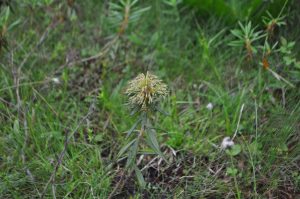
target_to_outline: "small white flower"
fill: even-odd
[[[234,142],[232,141],[230,137],[225,137],[222,142],[221,145],[221,149],[226,149],[233,146],[234,144]]]
[[[53,79],[52,77],[52,81],[56,84],[59,84],[60,82],[59,78],[54,77]]]
[[[208,103],[206,107],[208,110],[212,110],[213,109],[213,105],[210,101],[210,103]]]

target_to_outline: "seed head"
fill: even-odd
[[[222,142],[221,145],[221,149],[226,149],[232,147],[234,144],[233,139],[232,141],[230,137],[225,137]]]
[[[210,103],[208,103],[206,107],[208,110],[212,110],[213,109],[213,105],[210,101]]]
[[[165,97],[168,93],[166,84],[165,84],[156,76],[148,72],[147,71],[146,75],[142,73],[128,83],[128,86],[125,92],[126,95],[129,96],[129,104],[133,107],[137,107],[141,109],[142,110],[146,110],[159,101],[160,99]]]

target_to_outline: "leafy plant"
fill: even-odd
[[[297,66],[297,62],[295,58],[291,56],[291,52],[290,50],[293,46],[295,42],[291,42],[289,43],[285,40],[281,39],[282,46],[278,49],[276,49],[278,42],[276,41],[271,44],[269,40],[273,36],[275,27],[279,27],[286,24],[284,20],[285,16],[282,15],[283,11],[286,7],[287,1],[286,1],[280,12],[277,17],[273,17],[269,12],[267,12],[268,16],[263,18],[263,21],[266,26],[266,30],[260,30],[256,31],[257,27],[252,27],[251,21],[244,25],[240,22],[238,22],[240,28],[231,30],[232,35],[234,35],[236,39],[229,43],[230,46],[241,48],[243,49],[243,54],[246,50],[246,56],[248,61],[252,61],[263,66],[263,68],[270,72],[277,80],[282,81],[292,87],[296,87],[294,85],[270,68],[269,57],[277,54],[278,57],[278,51],[287,56],[283,56],[283,60],[287,65],[291,65],[292,63]],[[259,62],[255,61],[259,59]]]
[[[167,87],[158,77],[148,72],[145,74],[139,74],[136,78],[129,82],[128,87],[126,93],[129,98],[129,102],[128,104],[132,110],[131,115],[137,113],[138,115],[137,120],[131,128],[127,133],[127,137],[133,136],[134,138],[129,141],[120,151],[118,156],[121,157],[127,151],[127,157],[126,168],[129,170],[134,170],[138,179],[140,185],[144,187],[145,183],[142,175],[136,164],[136,156],[139,154],[138,149],[140,144],[141,146],[144,136],[147,144],[152,150],[167,162],[166,158],[161,151],[157,140],[156,133],[151,122],[151,116],[155,112],[160,110],[159,105],[160,100],[167,95]],[[136,130],[138,126],[140,126],[139,130]]]
[[[274,34],[274,30],[276,26],[280,27],[281,26],[286,25],[285,20],[284,22],[285,16],[281,16],[281,12],[277,17],[273,17],[271,13],[267,11],[267,16],[263,17],[263,23],[265,24],[267,31],[269,37],[270,37]]]
[[[7,36],[7,32],[9,31],[21,21],[19,20],[17,20],[11,23],[9,23],[9,19],[11,11],[9,4],[7,4],[7,6],[4,6],[0,11],[0,54],[3,49],[7,49],[8,47]]]
[[[287,66],[294,66],[299,69],[300,69],[300,62],[298,61],[293,53],[293,49],[295,45],[295,43],[294,41],[290,42],[288,41],[283,37],[282,36],[280,40],[281,42],[281,48],[280,46],[279,51],[282,55],[284,64]]]
[[[170,10],[168,9],[163,12],[166,14],[171,15],[175,15],[176,19],[176,21],[179,21],[180,19],[179,10],[178,8],[179,6],[182,2],[182,0],[164,0],[163,3],[167,5],[171,8]]]
[[[240,29],[235,29],[231,30],[231,33],[238,39],[229,43],[230,46],[236,47],[240,47],[246,50],[248,59],[251,59],[252,61],[253,55],[254,53],[255,55],[258,51],[258,50],[257,46],[254,45],[254,41],[255,42],[262,38],[266,36],[262,31],[256,31],[257,27],[253,27],[251,21],[244,25],[240,22],[238,22]]]
[[[33,6],[47,6],[51,4],[51,2],[52,4],[54,0],[28,0],[28,2],[26,2]]]
[[[0,19],[0,54],[2,49],[7,49],[7,41],[5,37],[5,35],[7,31],[7,23],[10,13],[10,8],[8,7],[6,7],[2,10],[1,8]]]
[[[109,16],[109,21],[112,26],[113,27],[117,27],[118,29],[118,35],[122,35],[126,30],[128,28],[129,24],[133,23],[139,20],[142,14],[150,9],[150,7],[141,8],[137,6],[138,0],[121,0],[117,3],[110,2],[109,7],[110,5]]]
[[[194,7],[199,10],[199,15],[212,15],[220,18],[221,17],[228,23],[233,23],[239,20],[242,21],[247,20],[251,20],[257,22],[260,18],[265,12],[265,11],[270,10],[270,14],[271,13],[275,15],[280,11],[282,7],[287,1],[285,0],[270,1],[256,0],[245,1],[233,0],[229,1],[219,0],[208,0],[204,1],[194,0],[184,0],[185,4],[190,5]]]
[[[232,148],[226,149],[226,154],[230,157],[231,163],[231,167],[228,167],[226,172],[228,175],[233,177],[234,179],[235,189],[236,187],[237,198],[241,199],[241,192],[238,185],[237,178],[238,170],[235,168],[234,163],[234,156],[237,156],[241,151],[241,146],[236,144],[231,147]]]
[[[284,22],[285,16],[284,14],[283,16],[283,12],[286,6],[288,1],[286,0],[281,10],[277,16],[275,17],[268,11],[266,11],[267,16],[262,17],[263,21],[264,25],[265,23],[267,33],[269,38],[273,36],[275,27],[277,26],[278,27],[285,25],[286,25],[285,20]]]

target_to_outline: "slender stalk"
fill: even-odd
[[[140,113],[145,115],[142,115],[141,129],[139,133],[138,140],[142,137],[145,131],[146,127],[147,119],[148,121],[147,113]]]
[[[110,199],[114,197],[117,191],[121,186],[122,184],[122,187],[125,182],[126,184],[126,182],[131,175],[133,171],[132,167],[130,167],[122,173],[121,177],[117,184],[115,186],[113,190],[108,197],[108,199]],[[139,142],[142,137],[144,133],[146,128],[147,118],[147,113],[142,112],[141,115],[142,119],[143,117],[141,124],[141,128],[139,132],[139,134],[137,138],[136,142]],[[134,162],[136,161],[135,159]]]
[[[236,174],[234,174],[233,177],[234,177],[234,181],[235,187],[237,194],[237,198],[240,199],[241,199],[241,193],[239,189],[237,181]],[[232,169],[233,167],[234,169],[234,165],[232,156],[230,156],[231,160]]]
[[[255,141],[257,145],[258,131],[258,109],[256,99],[255,102]],[[255,198],[257,198],[257,192],[256,177],[255,163],[254,161],[256,161],[256,156],[254,156],[255,159],[254,160],[252,165],[253,169],[254,185]]]
[[[213,58],[210,57],[208,61],[209,65],[212,67],[215,74],[219,82],[221,82],[221,76],[216,66],[215,61],[210,60]]]
[[[235,132],[232,139],[233,141],[236,136],[238,132],[238,127],[239,129],[240,122],[242,115],[243,110],[244,108],[244,104],[242,104],[240,111],[240,112],[237,125]]]

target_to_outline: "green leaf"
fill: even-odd
[[[228,167],[226,171],[226,173],[230,176],[237,176],[235,175],[239,172],[238,171],[236,168],[232,167]]]
[[[103,134],[99,134],[94,137],[94,141],[99,142],[103,140]]]
[[[287,40],[283,37],[281,37],[280,40],[281,40],[281,44],[285,46],[286,44],[287,46]]]
[[[155,109],[159,112],[166,116],[170,116],[172,115],[163,110],[157,105],[156,107],[155,105]]]
[[[251,154],[256,155],[260,155],[261,153],[261,148],[262,148],[261,144],[256,141],[252,142],[249,146],[249,152],[250,150]]]
[[[131,116],[132,116],[139,111],[139,107],[134,107],[131,112],[130,115]]]
[[[128,39],[133,43],[141,46],[141,44],[142,46],[144,42],[143,41],[139,36],[135,34],[132,34],[128,36]]]
[[[299,69],[300,69],[300,61],[299,61],[295,63],[295,67]]]
[[[157,141],[155,130],[151,129],[147,131],[147,142],[151,149],[153,149],[155,153],[156,153],[168,163],[168,161],[164,155],[161,151],[159,147],[159,145]]]
[[[135,162],[138,148],[138,144],[139,140],[137,139],[135,139],[129,150],[128,156],[127,159],[126,168],[127,168],[131,167],[134,162]]]
[[[226,153],[231,156],[235,156],[239,154],[241,151],[241,146],[237,144],[231,147],[231,148],[226,150]]]
[[[144,189],[146,185],[146,183],[142,174],[141,170],[136,166],[134,166],[134,168],[138,181],[139,185]]]
[[[128,143],[128,144],[123,147],[122,147],[117,156],[117,157],[121,157],[128,149],[136,140],[137,139],[133,139],[133,140]]]
[[[240,30],[234,29],[235,30],[231,30],[231,33],[235,36],[241,39],[242,39],[243,34],[242,33]]]
[[[141,116],[134,124],[131,128],[127,133],[127,136],[128,138],[137,126],[142,120]]]
[[[14,131],[14,133],[18,134],[20,131],[19,121],[17,120],[15,120],[14,123],[13,127]]]
[[[8,31],[12,29],[16,26],[21,23],[21,20],[19,19],[15,21],[9,25],[8,30]]]
[[[10,8],[8,7],[7,6],[4,12],[3,19],[3,20],[5,24],[8,20],[10,13]]]

